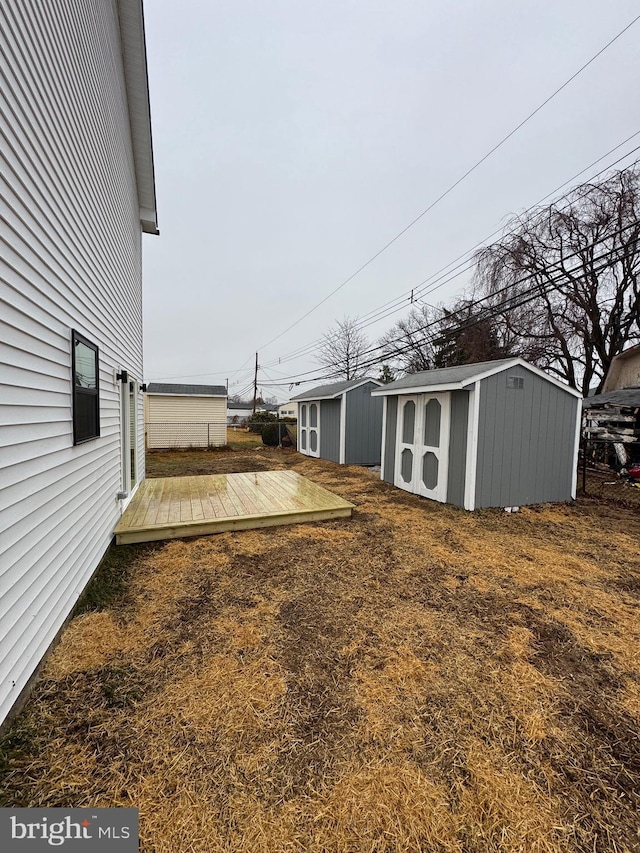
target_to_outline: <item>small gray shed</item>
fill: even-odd
[[[298,404],[298,450],[305,455],[326,459],[343,464],[380,465],[381,453],[383,401],[372,397],[370,393],[382,384],[373,378],[362,378],[318,387],[290,399]]]
[[[384,399],[383,430],[382,479],[408,491],[470,510],[489,507],[510,507],[575,498],[582,395],[520,358],[509,359],[432,370],[410,375],[373,391],[371,396]]]

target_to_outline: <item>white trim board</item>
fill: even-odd
[[[475,510],[475,499],[477,472],[478,438],[480,403],[480,381],[477,381],[469,391],[469,403],[467,423],[467,445],[465,475],[464,508],[471,511]]]
[[[385,459],[386,437],[387,427],[388,403],[386,395],[383,399],[383,412],[381,444],[381,462],[380,479],[384,481]]]
[[[347,397],[347,393],[345,390],[341,397],[341,404],[339,426],[339,460],[340,464],[345,464],[346,456],[346,419]]]
[[[577,484],[578,470],[577,468],[579,456],[579,450],[582,427],[582,408],[581,401],[577,401],[576,422],[574,449],[573,469],[571,491],[571,498],[575,501],[577,493]]]

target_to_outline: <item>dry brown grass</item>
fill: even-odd
[[[496,511],[469,514],[398,492],[363,470],[336,466],[288,452],[263,450],[224,454],[154,453],[149,461],[155,475],[292,467],[358,505],[352,520],[226,534],[136,549],[123,604],[77,616],[66,630],[27,709],[8,733],[1,802],[5,805],[132,805],[140,808],[143,852],[225,851],[313,853],[539,853],[639,851],[640,720],[639,519],[633,510],[588,498],[575,505],[529,508],[514,516]]]
[[[263,447],[262,439],[260,434],[251,432],[247,429],[241,428],[235,429],[231,428],[227,428],[227,444],[231,447],[237,449],[243,449],[259,447]]]

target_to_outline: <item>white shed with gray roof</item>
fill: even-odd
[[[381,455],[383,402],[371,396],[371,392],[380,387],[381,383],[373,378],[363,378],[316,387],[290,399],[298,405],[298,450],[305,455],[326,459],[343,464],[374,465],[380,464]]]
[[[223,446],[227,440],[226,432],[227,416],[227,391],[225,386],[158,383],[150,383],[145,394],[145,414],[146,444],[149,449],[158,449]]]
[[[580,427],[580,394],[521,358],[506,359],[427,371],[411,375],[373,391],[372,397],[384,399],[381,478],[388,482],[413,493],[470,510],[491,507],[510,507],[575,498]]]

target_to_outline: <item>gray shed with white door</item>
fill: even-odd
[[[468,509],[517,506],[546,502],[564,501],[575,498],[580,427],[581,394],[518,357],[427,371],[408,376],[373,391],[373,397],[384,400],[383,428],[382,479],[413,493]]]
[[[382,385],[377,379],[362,378],[318,387],[290,399],[298,404],[298,451],[306,455],[326,459],[343,464],[380,465],[381,455],[383,401],[371,396],[371,392]]]

